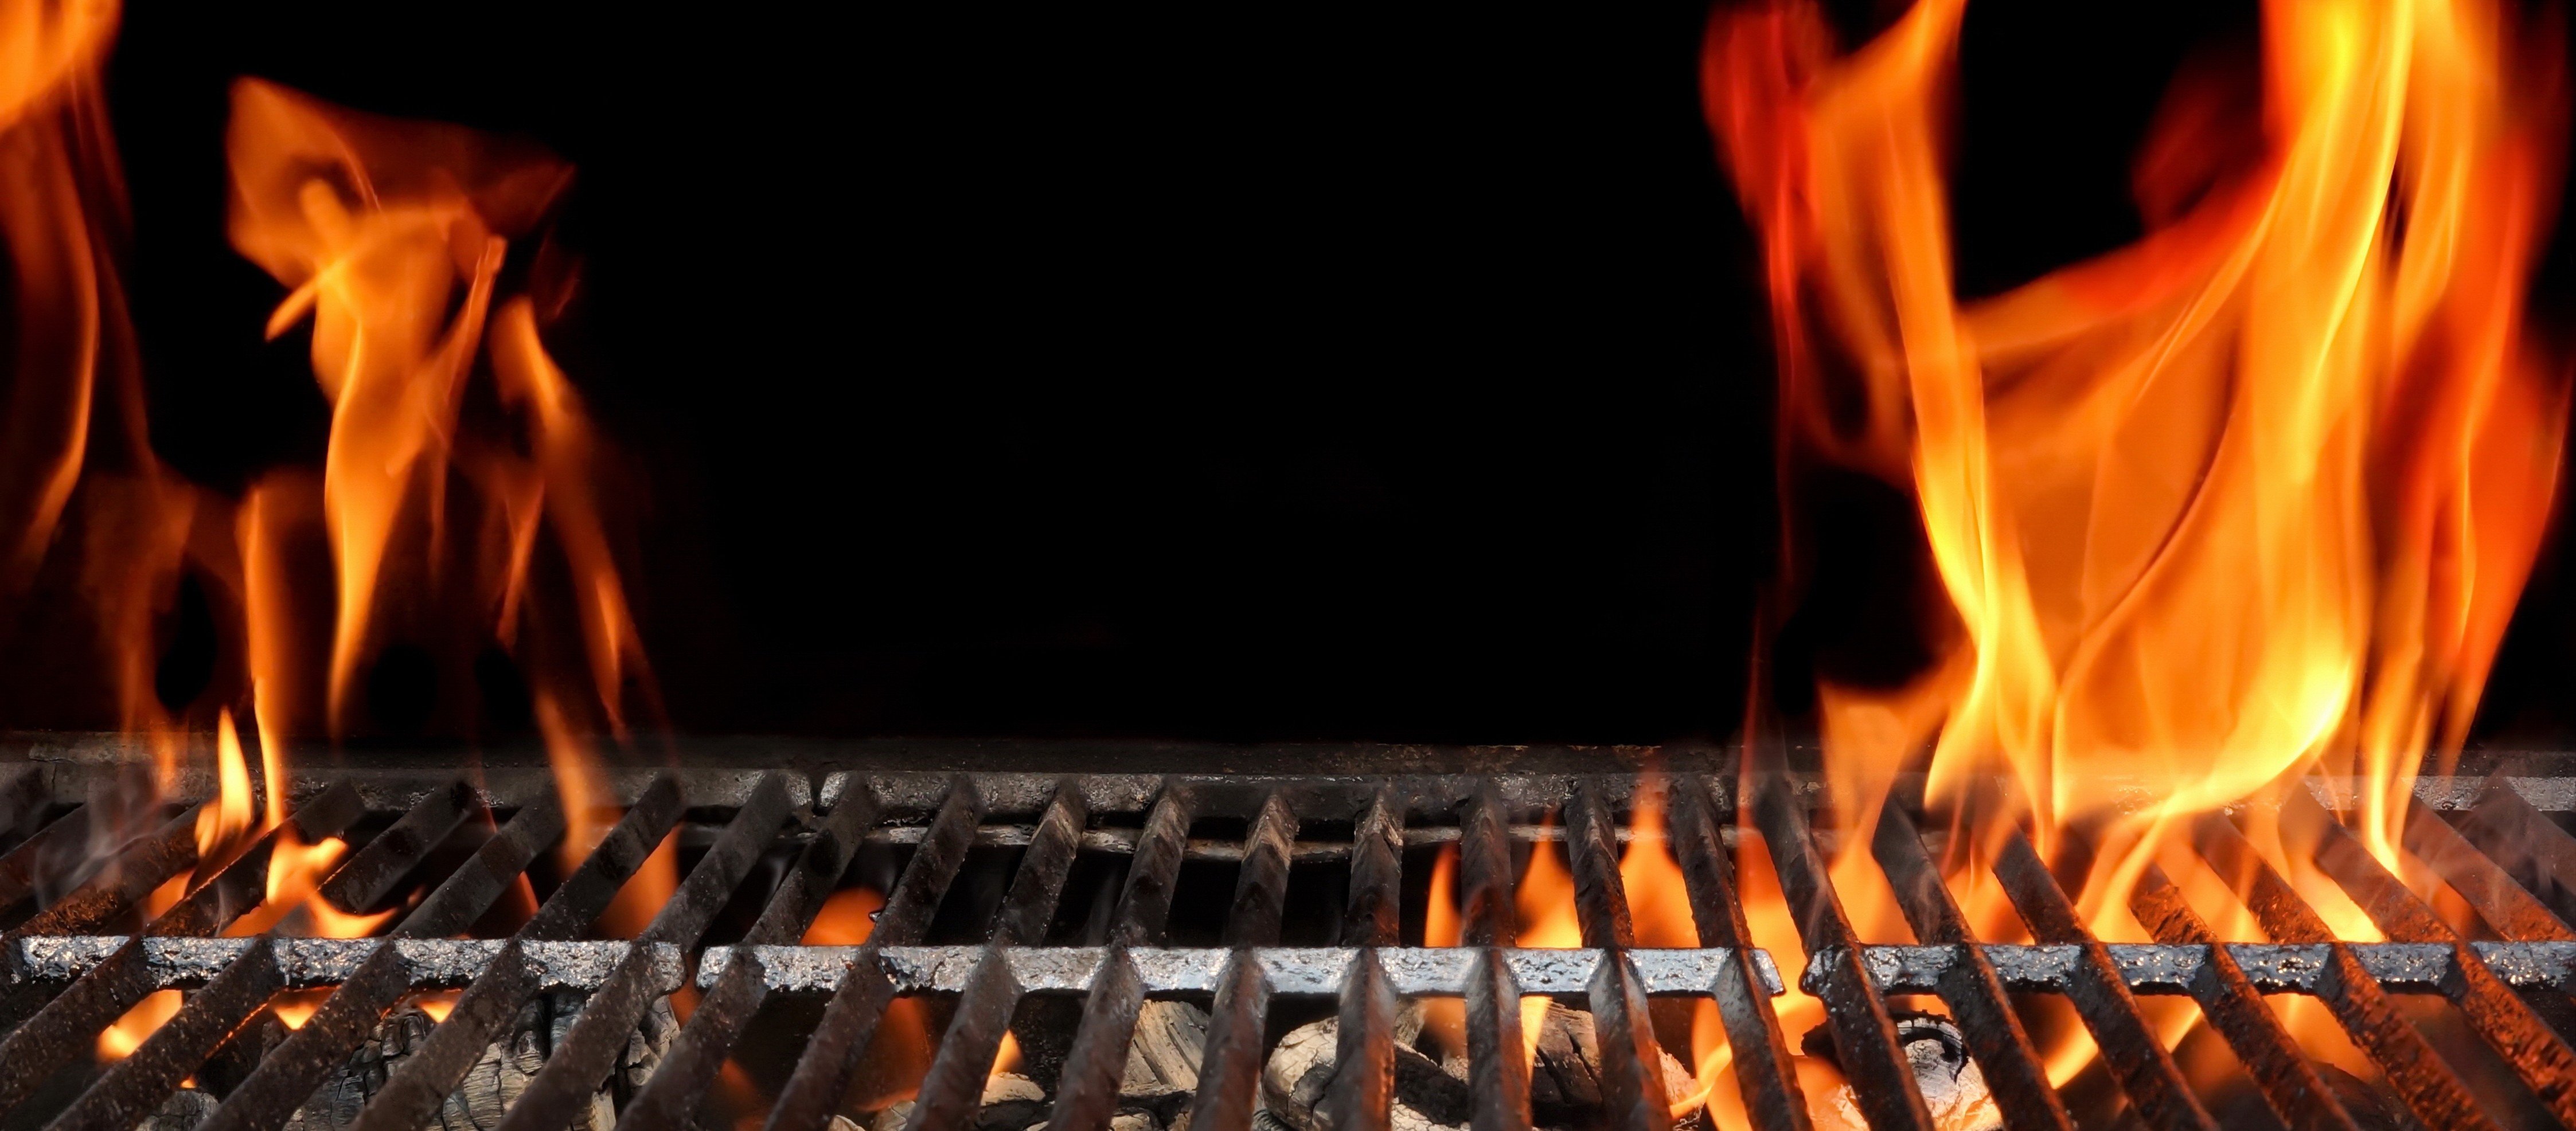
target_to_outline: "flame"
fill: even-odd
[[[679,878],[678,857],[679,828],[674,827],[622,886],[595,926],[604,936],[614,938],[639,937],[677,890]]]
[[[212,805],[200,809],[196,822],[195,837],[202,869],[219,860],[252,829],[255,813],[248,771],[236,728],[229,708],[219,714],[217,733],[217,768],[218,796]]]
[[[1815,4],[1778,0],[1714,19],[1703,68],[1709,119],[1763,250],[1778,355],[1783,467],[1836,464],[1911,491],[1959,629],[1943,659],[1906,688],[1820,688],[1829,784],[1846,828],[1869,829],[1897,764],[1929,743],[1932,801],[1983,846],[1992,830],[2026,824],[2044,855],[2072,828],[2105,847],[2078,893],[2079,909],[2103,938],[2141,938],[2125,898],[2139,871],[2204,813],[2328,772],[2362,780],[2358,831],[2403,876],[2395,829],[2424,756],[2455,756],[2543,530],[2554,490],[2566,385],[2525,334],[2523,296],[2550,212],[2564,120],[2557,33],[2527,34],[2499,4],[2477,0],[2267,0],[2259,82],[2187,70],[2134,167],[2143,240],[1990,299],[1963,301],[1954,289],[1940,143],[1964,0],[1920,0],[1875,40],[1839,58]],[[2377,934],[2279,831],[2254,822],[2256,846],[2352,938]],[[1972,923],[2010,920],[1973,853],[1947,863]],[[1902,929],[1889,898],[1848,885],[1842,896],[1865,936]],[[2072,1032],[2051,1058],[2054,1079],[2092,1055]],[[1836,859],[1836,883],[1872,874],[1863,843]]]
[[[462,991],[451,990],[417,995],[411,1002],[434,1022],[445,1020],[460,997]]]
[[[226,935],[239,936],[281,929],[308,937],[331,938],[366,938],[391,921],[400,908],[372,914],[354,914],[337,909],[320,891],[320,885],[339,864],[349,849],[342,839],[330,836],[310,845],[304,843],[291,825],[278,828],[268,868],[263,904],[228,927]]]
[[[996,1054],[987,1079],[1018,1070],[1022,1063],[1022,1052],[1014,1034],[1006,1029],[997,1048]]]
[[[838,890],[828,898],[803,936],[800,944],[811,946],[856,946],[864,943],[872,932],[875,913],[883,907],[885,900],[882,894],[870,888],[858,887]]]
[[[183,1003],[182,993],[174,988],[151,992],[99,1034],[96,1044],[97,1055],[103,1060],[120,1060],[130,1055],[156,1031],[176,1014]]]

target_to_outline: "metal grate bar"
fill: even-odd
[[[1521,990],[1500,951],[1489,947],[1476,952],[1469,978],[1465,1009],[1471,1095],[1471,1131],[1527,1131],[1531,1127],[1529,1063],[1526,1059],[1519,1010]]]
[[[2565,922],[2576,923],[2576,839],[2507,784],[2497,783],[2487,788],[2463,821],[2461,831],[2480,844],[2510,847],[2511,851],[2496,860]]]
[[[866,1048],[895,992],[873,946],[864,946],[845,968],[845,982],[833,995],[802,1056],[774,1105],[764,1131],[822,1131],[830,1125],[857,1058]]]
[[[988,946],[976,965],[921,1086],[907,1126],[908,1131],[942,1131],[970,1126],[979,1107],[987,1078],[1021,994],[1003,946]]]
[[[34,895],[40,862],[54,859],[69,849],[71,843],[87,839],[93,811],[91,806],[84,804],[74,807],[37,830],[0,857],[0,909],[12,908]]]
[[[1625,952],[1613,950],[1597,962],[1587,996],[1600,1052],[1604,1103],[1611,1125],[1631,1131],[1663,1131],[1672,1124],[1662,1053],[1654,1036],[1645,1001]]]
[[[1590,948],[1625,948],[1635,946],[1634,927],[1612,837],[1613,826],[1597,780],[1577,785],[1565,808],[1570,871],[1574,881],[1575,905],[1583,943]],[[1533,845],[1533,852],[1545,850]]]
[[[138,935],[0,1042],[0,1109],[14,1108],[75,1054],[86,1050],[89,1038],[154,989],[133,976],[143,960],[145,938]],[[180,1013],[202,1015],[238,1007],[238,1012],[188,1018],[190,1025],[166,1024],[130,1056],[112,1066],[63,1116],[65,1128],[135,1107],[149,1114],[231,1029],[267,1001],[265,994],[244,1004],[239,998],[259,976],[246,973],[224,984],[234,992],[195,994]],[[212,934],[257,905],[281,829],[270,829],[208,882],[146,926],[147,934],[165,937],[199,937]],[[309,842],[343,832],[363,811],[355,790],[341,783],[323,791],[289,819],[294,830]],[[235,964],[264,962],[273,967],[265,954],[237,959]]]
[[[1463,806],[1460,821],[1459,877],[1465,898],[1461,913],[1462,946],[1508,946],[1518,933],[1513,897],[1513,870],[1504,804],[1491,782],[1480,782]]]
[[[2323,945],[2326,958],[2315,988],[2355,1043],[2379,1065],[2390,1085],[2426,1126],[2474,1128],[2494,1126],[2427,1040],[2397,1012],[2386,989],[2359,960],[2352,945],[2337,940],[2323,920],[2222,815],[2210,814],[2194,823],[2196,848],[2205,860],[2240,893],[2267,933],[2278,942]]]
[[[568,1126],[614,1068],[630,1037],[659,994],[653,991],[650,950],[637,947],[588,1001],[572,1027],[503,1118],[500,1131],[545,1131]],[[671,898],[638,937],[638,941],[670,943],[689,950],[740,885],[787,815],[788,795],[784,774],[764,774],[717,842],[699,860]]]
[[[1938,994],[1951,1008],[2000,1112],[2013,1130],[2072,1127],[2072,1121],[1989,961],[1977,946],[1960,909],[1926,849],[1916,825],[1900,804],[1885,804],[1873,838],[1873,851],[1917,939],[1926,944],[1957,947],[1960,956]]]
[[[443,1105],[487,1047],[513,1022],[521,1005],[538,990],[534,973],[524,957],[524,941],[571,936],[594,920],[660,841],[682,811],[676,779],[660,774],[597,847],[494,959],[492,970],[467,989],[419,1049],[397,1069],[360,1113],[353,1131],[414,1131]]]
[[[1713,993],[1732,1052],[1734,1071],[1748,1118],[1762,1131],[1809,1131],[1811,1121],[1769,993],[1751,962],[1752,936],[1735,890],[1733,865],[1719,839],[1706,784],[1696,779],[1673,780],[1667,795],[1673,843],[1684,878],[1702,946],[1733,950],[1735,959],[1714,983]]]
[[[798,1061],[771,1117],[772,1128],[820,1128],[831,1116],[893,993],[876,955],[878,946],[907,944],[919,940],[965,859],[984,808],[979,793],[969,777],[953,777],[931,828],[897,880],[892,896],[880,911],[865,946],[845,969],[857,980],[844,982],[827,1006],[824,1019]]]
[[[1931,1131],[1934,1123],[1914,1081],[1910,1060],[1901,1048],[1885,1002],[1863,968],[1859,942],[1834,890],[1825,864],[1815,851],[1803,805],[1791,796],[1791,785],[1784,777],[1772,776],[1753,786],[1756,819],[1809,958],[1803,984],[1826,1004],[1831,1034],[1845,1074],[1853,1081],[1862,1113],[1874,1128]]]
[[[320,895],[338,908],[360,910],[375,906],[406,875],[471,816],[485,813],[482,801],[469,782],[460,779],[427,794],[344,863],[321,886]],[[348,790],[352,823],[362,802],[353,788]],[[345,778],[332,788],[348,788]]]
[[[2440,944],[2451,948],[2454,974],[2444,982],[2446,994],[2482,1039],[2496,1051],[2562,1124],[2576,1128],[2576,1055],[2531,1006],[2507,986],[2471,947],[2461,940],[2436,913],[2384,867],[2351,830],[2337,821],[2304,792],[2295,792],[2285,816],[2304,821],[2322,831],[2315,856],[2318,866],[2353,898],[2392,941]]]
[[[1373,951],[1361,949],[1346,973],[1337,1018],[1335,1071],[1324,1102],[1334,1131],[1388,1131],[1392,1119],[1391,1102],[1394,1080],[1394,1015],[1397,1003]]]
[[[920,940],[972,846],[973,832],[984,812],[983,801],[972,779],[960,775],[952,779],[948,793],[924,841],[908,861],[885,905],[881,908],[868,938],[884,945],[903,945]]]
[[[1188,790],[1177,782],[1166,781],[1149,815],[1128,868],[1110,940],[1130,946],[1148,946],[1162,941],[1174,890],[1193,816],[1193,801]]]
[[[2490,856],[2476,848],[2460,832],[2423,805],[2411,805],[2402,841],[2409,852],[2426,863],[2503,938],[2521,941],[2576,941],[2576,933]]]
[[[276,1131],[373,1032],[378,1022],[410,986],[397,950],[391,945],[379,948],[338,988],[331,993],[317,1013],[270,1053],[211,1115],[199,1131]],[[549,794],[524,807],[390,932],[394,938],[430,938],[459,932],[482,914],[540,850],[560,836],[564,826],[560,805]]]
[[[49,1131],[127,1131],[148,1119],[227,1034],[283,988],[272,937],[254,939],[251,951],[227,967],[220,976],[190,997],[189,1006],[154,1032],[139,1049],[116,1064],[49,1125]]]
[[[2084,928],[2071,901],[2021,831],[2012,829],[1992,867],[2005,892],[2039,942],[2077,945],[2080,955],[2077,978],[2070,984],[2067,996],[2094,1037],[2103,1059],[2136,1111],[2152,1125],[2169,1128],[2213,1128],[2217,1127],[2140,1011],[2137,1002],[2100,941]]]
[[[1404,806],[1391,786],[1383,786],[1375,793],[1355,830],[1351,861],[1349,897],[1342,927],[1342,943],[1352,946],[1392,946],[1400,941],[1401,858],[1404,838]]]
[[[1249,951],[1236,951],[1228,962],[1210,1013],[1210,1023],[1201,1063],[1201,1077],[1187,1113],[1190,1127],[1222,1131],[1247,1131],[1251,1124],[1258,1088],[1258,1079],[1266,1054],[1263,1037],[1270,988],[1259,963]]]
[[[154,832],[119,852],[99,873],[20,926],[0,935],[0,943],[30,936],[74,934],[92,930],[127,910],[174,875],[197,865],[195,830],[197,807],[189,807]]]
[[[1088,820],[1088,804],[1077,782],[1067,780],[1059,784],[1015,875],[990,937],[1001,945],[1033,945],[1044,941],[1060,901],[1062,890],[1077,855],[1082,832]]]
[[[1143,994],[1141,978],[1124,944],[1111,944],[1091,984],[1084,1011],[1064,1067],[1049,1122],[1078,1131],[1106,1127],[1113,1112]]]
[[[1283,791],[1271,790],[1244,843],[1244,862],[1239,870],[1237,887],[1222,940],[1228,946],[1268,946],[1278,942],[1287,884],[1290,851],[1300,822]]]
[[[717,980],[680,1032],[661,1065],[620,1115],[616,1131],[667,1131],[687,1125],[701,1106],[726,1057],[769,992],[760,962],[755,956]],[[807,843],[742,943],[753,946],[791,943],[801,938],[849,863],[877,812],[876,796],[863,785],[845,795]]]
[[[2295,1131],[2359,1131],[2358,1126],[2269,1007],[2228,950],[2215,945],[2215,935],[2157,864],[2146,865],[2132,891],[2131,906],[2134,915],[2160,942],[2210,947],[2208,960],[2192,983],[2193,995],[2211,1026],[2225,1039],[2256,1082],[2270,1107]]]

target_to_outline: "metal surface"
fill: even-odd
[[[1714,1002],[1746,1120],[1765,1131],[1812,1126],[1809,1108],[1846,1103],[1879,1126],[1933,1126],[1891,997],[1934,995],[1946,1006],[2009,1128],[2067,1128],[2067,1106],[2022,1026],[2026,995],[2066,998],[2108,1054],[2106,1070],[2148,1126],[2217,1124],[2135,999],[2188,996],[2274,1115],[2296,1129],[2373,1126],[2272,1013],[2267,996],[2319,997],[2381,1067],[2385,1086],[2429,1127],[2501,1122],[2483,1085],[2394,1003],[2411,994],[2459,1017],[2527,1093],[2531,1109],[2576,1125],[2576,845],[2549,814],[2576,809],[2576,789],[2548,776],[2426,780],[2407,816],[2403,844],[2476,917],[2475,931],[2440,915],[2323,811],[2349,792],[2319,780],[2281,819],[2315,819],[2315,874],[2331,878],[2394,941],[2349,943],[2223,818],[2193,830],[2211,869],[2243,892],[2268,941],[2220,940],[2180,886],[2150,866],[2128,908],[2157,942],[2106,943],[2086,931],[2058,877],[2082,870],[2041,858],[2026,840],[1983,862],[2038,942],[1984,942],[1959,898],[1956,847],[1901,803],[1866,831],[1816,817],[1812,779],[1586,772],[1584,758],[1413,750],[1395,773],[1068,774],[1023,755],[980,747],[975,773],[811,764],[783,771],[748,756],[680,769],[613,770],[604,800],[616,827],[595,847],[544,867],[568,823],[541,768],[495,767],[471,781],[426,763],[299,782],[291,790],[306,841],[351,828],[362,846],[321,886],[347,910],[411,904],[387,939],[211,938],[260,899],[271,835],[218,862],[148,921],[135,907],[197,866],[191,784],[71,882],[47,873],[110,817],[90,797],[111,766],[73,747],[57,760],[0,769],[0,905],[20,924],[0,934],[0,1106],[42,1108],[27,1125],[117,1131],[159,1119],[166,1100],[197,1089],[216,1131],[273,1131],[375,1040],[392,1009],[419,991],[464,990],[446,1020],[382,1076],[356,1122],[361,1131],[409,1131],[439,1114],[525,1004],[549,994],[579,1004],[517,1087],[497,1131],[577,1126],[610,1101],[621,1131],[709,1127],[743,1057],[781,1057],[776,1018],[797,1017],[783,1057],[760,1072],[768,1128],[825,1131],[879,1044],[922,1042],[905,1123],[914,1129],[974,1125],[1005,1033],[1020,1033],[1059,1129],[1106,1128],[1136,1097],[1125,1078],[1144,1002],[1178,998],[1209,1010],[1191,1093],[1169,1100],[1154,1117],[1248,1128],[1261,1108],[1280,1101],[1262,1081],[1283,1030],[1323,1017],[1338,1026],[1311,1119],[1334,1128],[1405,1126],[1400,1043],[1414,1001],[1453,999],[1463,1072],[1459,1117],[1480,1130],[1532,1125],[1523,999],[1546,996],[1587,1012],[1599,1126],[1662,1129],[1670,1110],[1659,1004]],[[1771,999],[1784,990],[1780,965],[1757,945],[1735,873],[1738,852],[1758,843],[1776,874],[1804,985],[1826,1003],[1825,1029],[1849,1096],[1810,1095]],[[1662,850],[1630,825],[1653,790],[1699,947],[1645,949],[1626,854]],[[1518,885],[1530,851],[1563,852],[1582,944],[1568,950],[1518,947]],[[595,920],[659,846],[671,845],[684,876],[634,938],[597,938]],[[1860,937],[1834,885],[1861,850],[1922,946]],[[78,1063],[98,1031],[144,994],[177,988],[186,1003],[132,1055],[112,1064]],[[828,896],[855,883],[882,884],[886,899],[865,946],[804,943]],[[686,988],[696,996],[641,1082],[620,1084],[633,1035],[657,1002]],[[1425,864],[1448,852],[1458,935],[1422,943]],[[279,994],[328,991],[316,1012],[290,1032],[273,1013]]]

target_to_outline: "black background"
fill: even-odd
[[[638,589],[647,640],[678,728],[711,733],[1098,735],[1219,739],[1644,742],[1728,736],[1744,716],[1754,604],[1775,552],[1767,331],[1752,247],[1701,122],[1696,83],[1702,4],[896,5],[796,8],[470,0],[208,4],[147,0],[131,7],[109,80],[135,211],[134,298],[151,378],[156,446],[195,479],[232,488],[269,464],[317,459],[326,418],[298,340],[259,341],[278,288],[223,242],[225,87],[251,73],[374,112],[444,119],[539,139],[581,168],[559,233],[588,263],[578,317],[554,343],[634,469],[621,492],[643,515]],[[2127,163],[2170,72],[2197,46],[2253,42],[2253,6],[1978,0],[1964,42],[1955,221],[1962,289],[1988,294],[2137,236]],[[1782,646],[1778,685],[1892,654],[1888,609],[1860,598],[1921,567],[1901,496],[1849,482],[1818,487],[1812,506],[1854,518]],[[2565,730],[2568,622],[2555,550],[2498,675],[2487,732],[2514,738]],[[2567,326],[2565,250],[2544,279],[2544,317]],[[1837,13],[1850,36],[1886,14],[1864,6]]]

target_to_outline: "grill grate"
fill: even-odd
[[[260,901],[274,830],[134,934],[114,934],[148,893],[197,866],[193,809],[169,806],[87,883],[46,894],[47,867],[84,843],[103,801],[78,804],[113,767],[79,762],[22,764],[0,780],[0,811],[20,839],[0,860],[0,905],[35,909],[0,938],[0,1103],[10,1126],[110,1131],[150,1124],[191,1080],[212,1099],[198,1126],[230,1131],[283,1129],[409,994],[461,989],[451,1011],[375,1090],[353,1124],[361,1131],[407,1131],[430,1122],[528,1001],[577,993],[585,1003],[505,1111],[500,1131],[578,1127],[656,1003],[687,986],[696,1006],[615,1114],[620,1131],[696,1128],[728,1059],[776,1001],[809,1002],[813,1032],[777,1071],[769,1129],[830,1128],[893,1002],[930,997],[946,1012],[908,1126],[973,1127],[997,1049],[1033,999],[1061,1002],[1048,1128],[1108,1127],[1144,1002],[1170,996],[1212,1003],[1190,1127],[1252,1127],[1282,1015],[1335,1017],[1335,1074],[1317,1113],[1330,1127],[1390,1127],[1405,1000],[1462,999],[1471,1127],[1528,1128],[1532,1088],[1519,1001],[1529,994],[1582,1002],[1597,1042],[1602,1125],[1651,1129],[1670,1125],[1653,1001],[1714,1001],[1749,1121],[1768,1130],[1811,1126],[1791,1047],[1769,1000],[1784,989],[1771,956],[1755,948],[1732,869],[1734,780],[1685,774],[1668,781],[1668,828],[1701,948],[1638,949],[1617,861],[1634,783],[1625,775],[1188,776],[691,770],[616,775],[622,818],[507,938],[462,937],[566,834],[566,814],[540,770],[496,767],[470,783],[387,769],[298,783],[291,827],[303,842],[381,825],[322,887],[341,908],[370,908],[412,885],[430,889],[380,940],[216,937]],[[2149,867],[2131,903],[2156,944],[2109,944],[2085,932],[2068,894],[2025,839],[2006,841],[1993,877],[2029,926],[2033,944],[1976,943],[1912,816],[1890,805],[1867,841],[1920,945],[1870,944],[1857,936],[1834,888],[1820,836],[1802,783],[1781,777],[1755,785],[1746,810],[1771,856],[1852,1102],[1874,1127],[1936,1127],[1897,1025],[1907,997],[1939,998],[2010,1128],[2076,1126],[2016,1010],[2015,995],[2062,996],[2098,1043],[2131,1120],[2155,1128],[2221,1125],[2138,1005],[2143,995],[2192,998],[2280,1122],[2297,1128],[2375,1126],[2284,1030],[2266,995],[2318,997],[2416,1118],[2433,1127],[2500,1126],[2487,1086],[2457,1072],[2398,999],[2446,1001],[2552,1119],[2575,1127],[2576,934],[2567,927],[2576,842],[2511,784],[2427,780],[2404,843],[2495,936],[2466,939],[2347,833],[2326,835],[2316,860],[2390,940],[2344,943],[2223,817],[2196,826],[2195,846],[2220,874],[2237,877],[2271,943],[2220,942],[2163,873]],[[1516,846],[1561,837],[1572,874],[1579,949],[1513,950]],[[831,893],[869,850],[902,857],[865,946],[798,946]],[[583,935],[672,829],[696,854],[684,880],[636,939]],[[1426,852],[1456,845],[1462,946],[1406,946],[1407,878]],[[88,1068],[96,1036],[147,993],[184,988],[185,1004],[126,1059]],[[1287,945],[1300,869],[1327,877],[1335,915],[1294,920],[1303,945]],[[280,992],[328,990],[318,1012],[290,1031],[268,1007]],[[1230,897],[1184,901],[1190,869],[1231,869]],[[441,856],[461,827],[498,826],[460,861]],[[1076,880],[1102,859],[1114,865],[1097,900]],[[942,918],[988,908],[964,943]],[[998,896],[964,894],[980,870]]]

